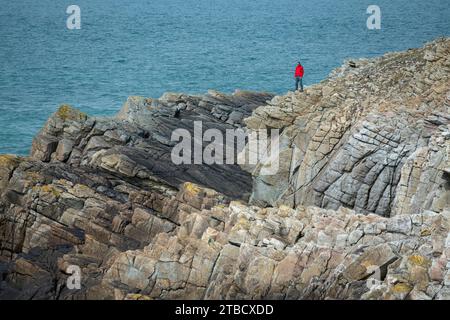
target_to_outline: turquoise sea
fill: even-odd
[[[437,37],[450,35],[450,4],[449,0],[258,0],[153,0],[149,1],[65,0],[0,0],[0,153],[28,154],[32,138],[59,104],[68,103],[92,115],[113,115],[130,94],[157,97],[167,91],[205,93],[209,88],[231,93],[236,89],[267,91],[281,94],[293,88],[292,72],[297,60],[302,60],[306,72],[304,82],[307,86],[319,82],[345,59],[351,57],[370,57],[418,46]],[[67,7],[74,4],[81,8],[81,30],[70,30],[66,27]],[[381,30],[367,30],[367,6],[377,4],[381,10]]]

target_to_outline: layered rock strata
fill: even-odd
[[[277,96],[265,106],[259,107],[245,122],[250,129],[277,128],[283,131],[280,140],[280,169],[277,175],[267,176],[260,175],[261,168],[269,165],[270,158],[250,169],[255,178],[251,202],[260,206],[285,204],[294,208],[303,205],[311,205],[331,209],[337,209],[342,206],[363,213],[374,213],[385,216],[393,216],[397,214],[412,214],[425,210],[440,212],[448,203],[448,189],[445,176],[449,169],[448,154],[450,129],[450,43],[447,38],[428,44],[422,48],[399,53],[391,53],[377,59],[348,61],[344,66],[333,71],[329,78],[314,86],[307,88],[304,93],[290,93],[284,96]]]

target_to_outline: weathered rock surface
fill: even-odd
[[[0,297],[27,298],[66,298],[59,290],[66,285],[61,282],[61,273],[70,265],[82,266],[89,287],[102,279],[105,265],[120,252],[141,248],[149,244],[158,233],[175,233],[180,224],[179,214],[188,214],[193,210],[208,209],[218,204],[228,203],[230,199],[248,199],[251,192],[251,176],[236,165],[174,165],[171,160],[171,150],[175,143],[170,138],[175,129],[184,128],[193,135],[194,121],[202,121],[203,131],[213,128],[221,131],[242,126],[242,117],[250,115],[253,109],[271,99],[274,95],[239,91],[230,96],[212,91],[203,96],[191,96],[180,94],[166,94],[158,100],[131,96],[115,118],[92,118],[67,105],[62,106],[48,121],[34,140],[30,158],[22,158],[8,155],[0,157],[0,261],[2,277]],[[192,182],[216,189],[203,189]],[[78,292],[74,297],[87,297]]]
[[[212,91],[202,97],[168,93],[158,100],[131,96],[115,118],[92,118],[68,106],[61,107],[35,138],[30,157],[0,156],[0,299],[320,299],[450,299],[450,142],[450,39],[434,41],[421,49],[387,55],[373,60],[359,60],[338,69],[326,80],[299,93],[290,93],[283,97],[239,91],[230,96]],[[214,128],[221,131],[246,125],[250,128],[281,128],[280,172],[273,176],[262,176],[259,171],[266,163],[245,167],[252,175],[235,165],[173,165],[170,159],[172,130],[183,128],[192,133],[194,121],[202,120],[204,129]],[[81,289],[69,289],[66,284],[69,266],[78,266],[81,272]]]
[[[279,128],[283,132],[280,138],[280,170],[276,176],[262,176],[259,169],[269,163],[263,161],[251,170],[255,180],[251,202],[260,205],[276,205],[285,204],[294,208],[303,205],[312,205],[335,210],[342,206],[364,213],[374,213],[386,216],[417,213],[423,210],[442,211],[449,201],[448,185],[444,176],[449,167],[450,109],[450,41],[444,39],[432,43],[421,49],[389,54],[374,60],[359,60],[335,70],[330,77],[319,84],[306,89],[304,93],[290,93],[285,96],[274,98],[268,105],[258,108],[245,122],[249,128]]]
[[[448,276],[449,249],[444,242],[449,241],[450,212],[439,214],[429,212],[413,215],[397,216],[391,219],[375,215],[362,215],[343,208],[337,211],[308,207],[293,209],[286,207],[263,209],[233,202],[227,207],[216,207],[210,210],[203,210],[186,215],[175,235],[160,233],[151,244],[143,249],[121,253],[110,266],[100,286],[100,291],[115,292],[110,298],[123,298],[128,292],[135,292],[154,298],[175,299],[179,298],[200,299],[323,299],[327,298],[358,299],[450,298],[450,287],[443,282]],[[371,281],[370,276],[379,269],[379,281]]]

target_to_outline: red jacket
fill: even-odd
[[[302,65],[297,65],[295,72],[295,77],[303,77],[304,73],[304,69]]]

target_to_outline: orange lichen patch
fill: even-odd
[[[0,155],[0,166],[10,167],[14,167],[18,165],[21,159],[22,158],[12,155]]]
[[[152,300],[152,298],[151,297],[146,295],[140,294],[134,293],[136,294],[128,294],[125,298],[125,300]]]
[[[76,184],[74,188],[76,188],[83,191],[89,191],[92,189],[86,185],[80,184]]]
[[[431,235],[431,231],[429,229],[425,228],[426,229],[422,229],[420,233],[420,234],[422,237],[429,236]]]
[[[65,179],[56,179],[58,180],[54,180],[54,183],[65,186],[71,186],[72,184],[71,182]]]
[[[430,261],[426,258],[420,255],[413,255],[408,258],[409,263],[410,263],[413,265],[425,267],[428,267],[430,263]]]
[[[233,227],[232,230],[234,231],[242,229],[247,230],[249,230],[251,226],[250,221],[243,217],[241,217],[236,223]]]
[[[153,109],[152,105],[153,99],[149,98],[145,98],[147,99],[144,99],[145,107],[146,105],[147,110],[151,110]]]
[[[392,290],[394,293],[403,294],[408,293],[413,289],[409,284],[405,283],[396,283],[392,289]]]
[[[88,116],[84,113],[68,105],[61,105],[59,109],[57,110],[56,115],[57,116],[61,119],[65,121],[68,120],[77,120],[75,121],[82,120],[86,120]]]
[[[37,172],[31,171],[30,172],[26,172],[26,177],[31,180],[31,181],[36,183],[40,181],[40,180],[44,178],[44,176]]]
[[[61,193],[55,187],[51,185],[44,185],[39,187],[34,187],[36,188],[40,191],[46,193],[50,193],[54,195],[55,197],[59,197]]]
[[[189,182],[187,182],[183,185],[185,192],[191,195],[196,195],[200,193],[201,192],[201,188],[197,185],[193,183]]]

